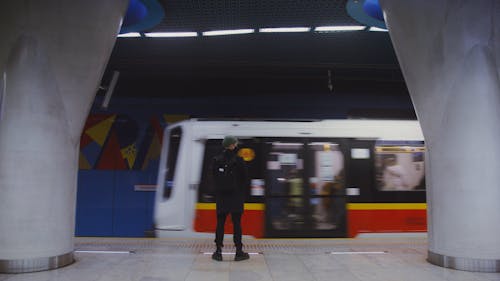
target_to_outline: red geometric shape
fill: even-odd
[[[158,117],[154,116],[156,117],[151,118],[150,123],[155,133],[159,139],[159,143],[162,144],[163,131],[159,121]]]
[[[82,133],[80,141],[80,148],[84,148],[85,147],[93,141],[89,136],[84,133]]]
[[[120,146],[115,132],[111,132],[105,145],[103,149],[97,165],[97,169],[108,170],[123,170],[127,169],[127,167],[120,150]]]

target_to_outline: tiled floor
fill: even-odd
[[[0,281],[169,281],[174,280],[199,281],[223,281],[228,280],[241,281],[266,280],[306,281],[310,280],[369,281],[439,281],[443,280],[464,281],[500,281],[500,273],[473,273],[442,268],[426,263],[427,246],[425,237],[387,237],[381,238],[331,239],[280,239],[244,240],[246,251],[252,253],[250,260],[238,262],[233,261],[234,247],[224,247],[224,262],[211,261],[212,239],[124,239],[102,238],[77,238],[75,246],[76,263],[61,269],[36,273],[16,274],[0,274]],[[227,239],[226,244],[231,244]]]

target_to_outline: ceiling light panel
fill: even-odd
[[[372,27],[369,28],[369,31],[386,32],[389,32],[387,31],[389,30],[381,28],[372,26]]]
[[[347,31],[360,31],[365,29],[367,27],[363,26],[359,26],[355,25],[357,26],[320,26],[315,28],[314,31],[319,32],[328,32]]]
[[[148,37],[166,38],[179,37],[194,37],[198,36],[197,32],[154,32],[152,33],[145,33],[145,36]]]
[[[253,33],[256,31],[253,29],[236,29],[234,30],[218,30],[206,31],[201,34],[204,36],[216,36],[229,35],[246,34]]]
[[[141,37],[140,33],[136,32],[129,32],[131,33],[126,33],[120,34],[116,37]]]
[[[263,33],[286,32],[308,32],[312,29],[309,27],[280,27],[278,28],[261,28],[260,27],[259,32]]]

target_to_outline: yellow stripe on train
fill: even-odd
[[[346,209],[349,210],[426,210],[426,203],[348,203]],[[261,211],[265,210],[265,204],[261,203],[244,203],[244,210],[257,210]],[[196,209],[201,210],[216,210],[216,203],[196,203]]]
[[[265,208],[264,204],[260,203],[245,203],[244,206],[244,210],[259,210],[263,211]],[[214,203],[197,203],[196,205],[196,209],[199,210],[215,210],[216,208],[216,204]]]

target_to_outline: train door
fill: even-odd
[[[265,202],[266,206],[266,236],[271,237],[346,237],[346,231],[345,218],[346,214],[345,189],[345,140],[339,139],[301,139],[282,138],[266,140],[266,170],[265,174],[266,190]]]

